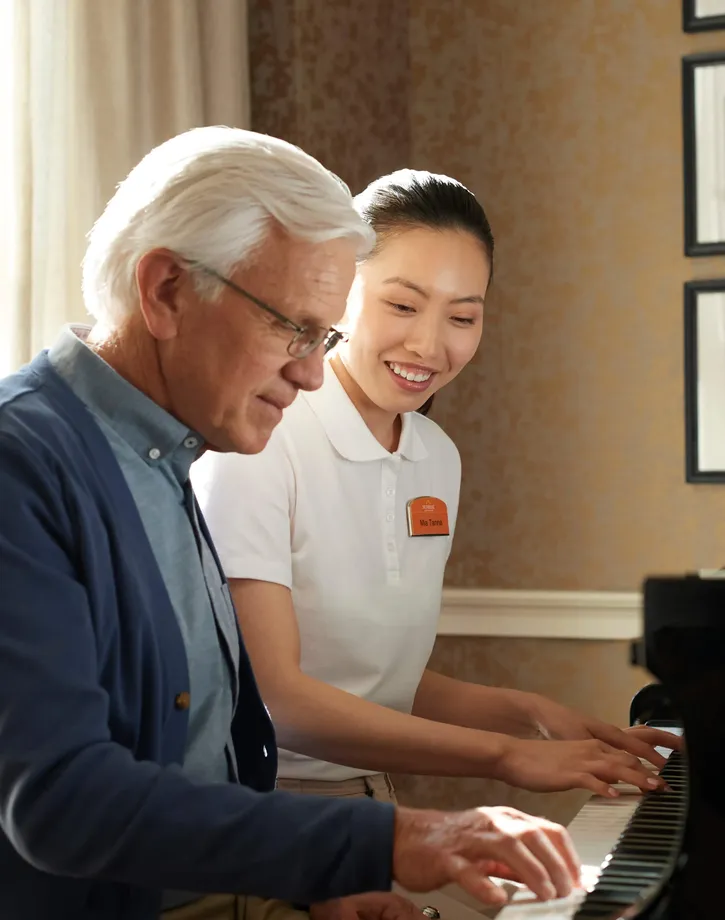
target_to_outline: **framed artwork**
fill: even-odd
[[[688,256],[704,256],[725,253],[725,51],[685,56],[682,63],[684,170],[685,251]]]
[[[687,282],[684,288],[685,353],[684,357],[685,379],[686,479],[689,483],[725,483],[725,279]]]
[[[687,32],[693,32],[710,30],[725,29],[725,0],[683,0],[683,29]]]

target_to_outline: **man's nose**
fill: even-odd
[[[324,374],[324,349],[322,345],[305,358],[298,358],[291,361],[284,367],[284,376],[301,390],[312,391],[317,389],[323,384]]]

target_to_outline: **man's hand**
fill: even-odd
[[[682,749],[682,739],[668,732],[644,726],[637,726],[624,730],[573,710],[538,695],[533,695],[530,704],[531,722],[542,734],[554,740],[574,741],[597,740],[646,760],[660,769],[666,760],[654,750],[656,746],[678,750]]]
[[[542,900],[567,896],[579,881],[580,865],[566,830],[558,825],[505,807],[483,808],[451,813],[429,810],[413,810],[400,807],[396,811],[393,863],[393,878],[408,891],[429,891],[453,882],[484,903],[501,904],[508,898],[505,891],[490,879],[490,875],[524,883]]]
[[[395,893],[387,892],[372,892],[313,904],[310,908],[310,920],[422,920],[423,916],[419,908],[407,899]]]

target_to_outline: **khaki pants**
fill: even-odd
[[[374,774],[369,776],[358,777],[342,781],[297,780],[293,779],[277,778],[277,789],[287,792],[336,797],[369,797],[379,801],[397,803],[393,785],[387,774]]]
[[[397,803],[393,784],[387,774],[376,774],[342,781],[297,780],[278,778],[277,787],[283,791],[317,795],[329,795],[339,797],[360,797],[367,796],[379,801]],[[500,908],[486,906],[477,901],[456,885],[447,885],[441,890],[422,895],[408,892],[394,884],[394,889],[421,908],[428,906],[435,907],[439,912],[442,920],[481,920],[481,917],[494,917]]]
[[[229,895],[210,895],[182,907],[164,911],[161,916],[163,920],[309,920],[309,914],[294,909],[289,903],[277,900],[266,900],[251,896]]]

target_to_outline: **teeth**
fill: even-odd
[[[427,380],[431,377],[431,372],[420,372],[416,373],[412,371],[408,371],[399,365],[391,362],[388,366],[393,370],[393,372],[407,380],[417,382],[423,382]]]

